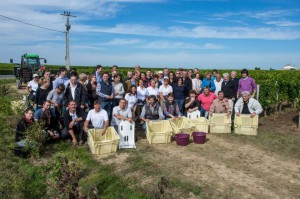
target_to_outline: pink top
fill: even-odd
[[[218,98],[217,97],[215,94],[210,92],[208,96],[207,96],[203,93],[198,96],[198,100],[201,104],[202,108],[206,111],[209,111],[210,109],[211,104],[213,103],[214,99]]]

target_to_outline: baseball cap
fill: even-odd
[[[163,71],[158,71],[158,74],[163,74]]]
[[[38,77],[38,74],[33,74],[33,78]]]

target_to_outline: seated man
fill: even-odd
[[[179,118],[181,118],[182,115],[180,111],[179,107],[177,103],[174,99],[174,97],[173,93],[169,93],[167,99],[164,104],[163,108],[163,112],[165,116],[167,119],[170,118],[174,119]]]
[[[199,103],[196,98],[196,92],[195,90],[191,90],[189,93],[189,97],[187,99],[186,97],[185,104],[185,110],[186,110],[185,114],[186,116],[187,112],[191,112],[190,113],[194,111],[199,110]]]
[[[81,108],[77,108],[76,102],[74,101],[69,101],[68,106],[68,110],[65,111],[63,116],[64,124],[64,128],[62,132],[62,137],[66,138],[69,134],[71,136],[73,144],[76,145],[78,143],[75,135],[79,135],[79,145],[82,145],[86,140],[85,134],[83,133],[82,128],[83,114],[84,114],[82,109]]]
[[[218,94],[218,98],[214,100],[211,106],[210,107],[209,115],[210,113],[211,117],[213,113],[226,113],[226,114],[228,118],[231,113],[231,108],[229,104],[229,102],[227,98],[224,98],[224,93],[223,91],[219,91]]]
[[[94,109],[90,110],[88,113],[86,120],[84,124],[84,130],[87,134],[89,128],[103,129],[104,131],[102,135],[103,135],[106,133],[106,129],[107,129],[109,125],[109,121],[108,114],[105,110],[101,108],[101,102],[97,100],[95,101],[94,102]],[[91,124],[88,123],[91,122]]]
[[[59,138],[57,122],[55,115],[50,109],[51,103],[50,101],[46,100],[45,102],[44,100],[43,106],[42,108],[37,110],[34,115],[34,119],[35,121],[40,123],[42,126],[43,131],[42,131],[45,135],[45,137],[52,139],[57,139]]]
[[[146,122],[147,123],[151,120],[162,120],[166,117],[163,114],[162,110],[154,95],[150,95],[148,99],[148,102],[143,106],[141,116],[140,114],[140,119],[145,122],[143,125],[143,128],[146,129]]]
[[[235,107],[235,112],[238,117],[241,114],[250,114],[251,119],[252,118],[256,115],[259,115],[263,110],[260,104],[256,99],[252,98],[251,99],[251,95],[249,91],[244,91],[241,93],[242,97],[236,102]]]
[[[133,122],[132,117],[132,113],[130,108],[128,107],[126,107],[126,100],[122,98],[119,102],[119,106],[114,107],[113,110],[113,115],[111,124],[116,130],[118,133],[118,125],[120,124],[121,120],[126,120],[131,123]]]

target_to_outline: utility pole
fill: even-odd
[[[60,15],[66,16],[67,18],[66,25],[65,23],[66,29],[66,56],[65,58],[66,62],[66,66],[67,70],[70,70],[70,61],[69,46],[69,30],[71,29],[71,25],[69,21],[69,17],[77,17],[72,15],[71,14],[71,13],[67,11],[64,11],[64,13]]]

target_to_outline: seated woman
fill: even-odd
[[[31,108],[27,108],[24,114],[24,117],[19,121],[17,125],[16,132],[15,140],[17,144],[19,147],[23,147],[25,146],[25,142],[24,141],[25,137],[24,133],[25,133],[27,129],[31,128],[32,125],[34,125],[34,120],[33,118],[34,114],[34,110]]]
[[[169,118],[175,119],[177,118],[181,118],[182,115],[180,111],[179,107],[177,103],[174,99],[174,95],[171,93],[169,93],[166,101],[164,104],[163,108],[163,112],[167,120]]]
[[[165,116],[164,116],[161,108],[158,102],[157,101],[155,96],[151,95],[151,97],[150,95],[148,101],[143,107],[142,112],[140,116],[140,119],[145,122],[143,125],[143,128],[146,129],[146,122],[147,123],[151,120],[161,120],[165,119]]]

